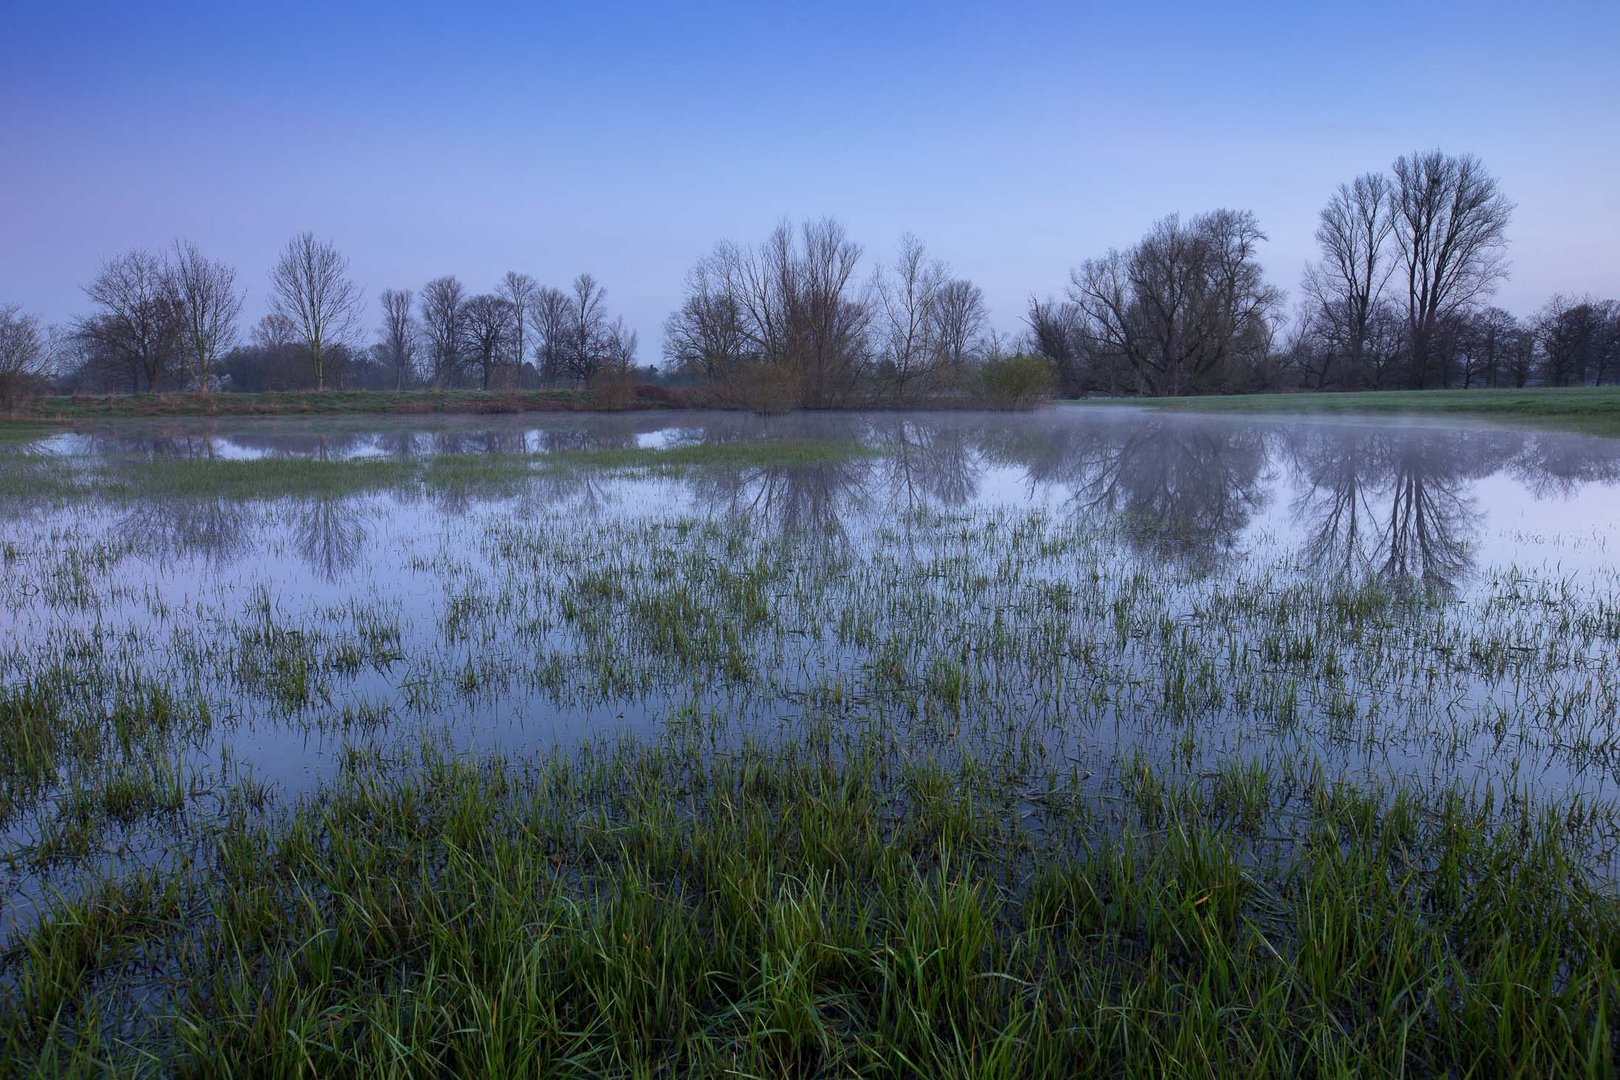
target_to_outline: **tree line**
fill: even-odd
[[[237,339],[244,298],[233,269],[183,241],[167,252],[131,251],[106,262],[85,290],[92,312],[49,336],[37,322],[11,310],[9,320],[28,324],[52,349],[29,366],[32,374],[45,375],[55,359],[57,380],[68,390],[147,392],[161,390],[263,390],[493,386],[589,379],[602,370],[631,368],[637,346],[635,334],[606,312],[606,291],[588,273],[576,277],[569,291],[541,285],[528,275],[512,271],[490,292],[472,293],[454,276],[437,277],[419,289],[386,289],[379,296],[380,317],[373,341],[364,344],[365,296],[342,253],[308,232],[289,241],[269,274],[268,310],[243,342]]]
[[[1318,258],[1307,266],[1294,308],[1266,278],[1258,253],[1267,236],[1252,212],[1226,209],[1163,218],[1137,244],[1082,261],[1061,296],[1031,297],[1018,335],[997,335],[981,289],[905,234],[890,261],[863,268],[863,250],[834,218],[782,224],[758,244],[719,243],[688,274],[681,303],[664,323],[663,373],[780,407],[911,401],[991,391],[1013,398],[1044,393],[1162,395],[1278,389],[1354,389],[1599,384],[1620,379],[1620,302],[1558,295],[1526,319],[1488,303],[1507,273],[1507,231],[1514,208],[1478,158],[1431,151],[1398,157],[1388,172],[1370,172],[1337,187],[1318,216]],[[606,308],[606,289],[586,272],[561,289],[514,270],[487,292],[472,293],[453,275],[379,293],[374,324],[368,324],[364,294],[338,249],[307,232],[289,241],[269,274],[268,311],[243,341],[238,336],[244,297],[234,269],[181,240],[168,251],[133,250],[106,262],[84,290],[91,311],[67,326],[52,328],[14,306],[0,306],[0,407],[48,382],[67,392],[537,386],[655,376],[655,368],[636,369],[637,334]]]
[[[1368,173],[1338,187],[1320,213],[1315,235],[1320,257],[1306,267],[1298,303],[1290,318],[1283,294],[1264,279],[1256,248],[1266,237],[1251,213],[1226,210],[1159,221],[1137,245],[1086,261],[1073,273],[1063,298],[1031,299],[1026,316],[1031,347],[1052,362],[1067,393],[1175,394],[1286,389],[1357,389],[1600,384],[1620,378],[1620,302],[1558,295],[1525,320],[1487,302],[1507,274],[1507,230],[1514,208],[1476,157],[1431,151],[1399,157],[1388,173]]]

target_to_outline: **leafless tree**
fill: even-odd
[[[413,377],[419,343],[419,331],[413,312],[414,295],[410,289],[385,289],[380,296],[383,318],[379,347],[379,358],[395,374],[395,390],[402,390]]]
[[[1265,237],[1251,213],[1219,210],[1182,222],[1176,215],[1161,220],[1135,248],[1091,260],[1071,274],[1070,298],[1080,312],[1082,337],[1094,363],[1125,362],[1134,373],[1140,393],[1173,394],[1244,386],[1268,356],[1281,294],[1264,281],[1256,250]]]
[[[1341,184],[1319,216],[1316,236],[1322,259],[1306,268],[1303,288],[1309,308],[1307,331],[1319,340],[1311,344],[1321,361],[1314,372],[1317,388],[1334,378],[1347,383],[1363,376],[1375,315],[1395,264],[1386,251],[1393,224],[1390,180],[1382,174],[1368,173],[1347,184]]]
[[[925,246],[910,233],[903,235],[892,271],[879,266],[873,274],[873,283],[881,373],[896,398],[904,399],[914,383],[927,377],[936,369],[940,356],[935,337],[934,310],[939,292],[949,279],[949,271],[941,261],[927,259]]]
[[[746,249],[724,242],[693,272],[687,304],[675,317],[694,329],[691,336],[720,368],[733,361],[772,370],[793,383],[792,398],[815,408],[847,402],[870,370],[871,301],[854,283],[862,251],[834,219],[805,222],[798,230],[783,221],[760,246]]]
[[[628,326],[622,317],[617,317],[607,326],[602,353],[602,368],[624,373],[633,368],[639,343],[638,334]]]
[[[244,299],[235,286],[236,271],[227,264],[207,258],[194,243],[177,241],[172,260],[168,263],[169,289],[175,298],[183,348],[192,381],[198,390],[208,390],[220,359],[231,349],[237,339],[237,323]]]
[[[510,304],[515,322],[508,343],[511,355],[504,361],[519,368],[529,360],[530,338],[528,332],[533,308],[539,296],[540,287],[531,276],[514,271],[510,271],[505,274],[497,291],[498,295]]]
[[[105,263],[85,292],[97,310],[80,325],[80,336],[89,349],[127,373],[132,391],[157,390],[180,351],[182,331],[180,307],[165,259],[145,250],[135,250]]]
[[[1075,395],[1094,389],[1119,390],[1113,379],[1106,386],[1098,385],[1094,370],[1085,370],[1085,361],[1089,351],[1083,346],[1083,318],[1079,307],[1073,303],[1049,298],[1042,300],[1032,295],[1025,318],[1028,330],[1025,344],[1028,351],[1044,357],[1051,363],[1063,392]]]
[[[461,317],[467,356],[479,369],[482,389],[488,390],[497,372],[512,353],[511,339],[518,323],[511,302],[504,297],[492,294],[478,294],[465,301]]]
[[[437,388],[442,388],[457,379],[462,363],[465,340],[464,319],[464,288],[454,276],[444,276],[432,280],[423,287],[419,302],[422,330],[427,351],[433,385]]]
[[[570,299],[561,359],[562,373],[581,382],[589,379],[603,366],[608,334],[608,324],[605,306],[606,292],[590,273],[582,273],[575,278]]]
[[[957,368],[965,367],[979,358],[983,350],[983,337],[989,314],[981,289],[970,281],[958,278],[945,281],[936,292],[930,313],[931,335],[942,364]]]
[[[43,382],[52,374],[59,351],[60,337],[56,332],[42,326],[37,317],[23,311],[18,304],[0,305],[0,409],[12,409],[24,395]]]
[[[801,225],[798,249],[795,253],[787,224],[780,226],[766,247],[771,265],[777,268],[789,340],[788,359],[801,374],[804,403],[814,408],[842,404],[850,398],[870,366],[865,340],[871,317],[870,300],[854,292],[853,284],[862,251],[835,219],[826,218]]]
[[[274,350],[296,345],[297,335],[296,328],[286,319],[272,310],[264,315],[255,325],[251,335],[251,341],[257,347],[268,350]]]
[[[1444,385],[1447,372],[1442,348],[1447,322],[1485,299],[1506,275],[1506,230],[1514,208],[1478,159],[1471,155],[1449,156],[1437,150],[1400,157],[1393,165],[1394,179],[1390,196],[1394,250],[1405,293],[1405,307],[1412,386]]]
[[[348,277],[349,263],[331,243],[318,241],[312,232],[306,232],[290,240],[271,274],[271,309],[294,327],[303,346],[309,351],[317,390],[325,390],[327,353],[334,346],[346,344],[352,335],[362,302],[362,290]]]
[[[545,382],[555,382],[563,377],[563,364],[568,336],[570,304],[567,294],[554,287],[546,286],[538,289],[528,309],[527,325],[533,341],[532,348],[539,377]]]
[[[1600,302],[1590,297],[1571,297],[1555,294],[1538,313],[1533,322],[1542,380],[1548,385],[1561,386],[1601,383],[1615,371],[1615,360],[1609,353],[1612,346],[1612,302]]]
[[[1515,378],[1517,359],[1526,349],[1527,333],[1514,315],[1498,307],[1489,307],[1472,313],[1461,319],[1458,331],[1458,371],[1464,388],[1479,385],[1494,387],[1506,385],[1524,385]]]
[[[702,259],[688,275],[686,301],[665,323],[664,355],[675,369],[700,374],[712,381],[720,381],[734,376],[744,364],[761,360],[757,342],[744,325],[744,311],[734,272],[739,260],[734,245],[721,244],[715,253]]]

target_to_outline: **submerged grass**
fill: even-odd
[[[1008,797],[1004,777],[974,766],[897,759],[879,738],[847,745],[824,734],[718,757],[677,742],[620,745],[526,761],[460,758],[429,747],[412,763],[358,758],[316,798],[269,822],[236,821],[204,862],[135,877],[57,906],[10,950],[11,983],[0,1000],[0,1055],[39,1072],[106,1070],[193,1075],[883,1075],[908,1076],[1235,1075],[1560,1075],[1604,1073],[1620,1045],[1620,902],[1577,869],[1558,815],[1521,810],[1502,818],[1471,796],[1449,791],[1381,813],[1382,799],[1337,784],[1313,788],[1297,845],[1275,850],[1248,843],[1220,824],[1228,795],[1178,794],[1147,824],[1101,827],[1097,801],[1070,778],[1033,805]],[[129,983],[131,964],[162,975],[140,992]],[[125,1011],[137,991],[158,1001]]]
[[[1315,413],[1387,415],[1461,415],[1555,427],[1604,435],[1620,435],[1620,387],[1590,387],[1248,394],[1137,400],[1105,399],[1109,404],[1139,404],[1163,410],[1199,410],[1261,414]]]

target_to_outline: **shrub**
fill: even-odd
[[[803,400],[800,374],[787,365],[778,363],[758,362],[743,366],[718,389],[718,398],[725,407],[751,410],[759,414],[772,414],[788,412],[801,406]]]
[[[591,408],[609,411],[619,411],[631,409],[635,406],[636,388],[633,376],[629,370],[615,366],[607,366],[592,375],[587,382],[587,395]]]
[[[997,408],[1014,409],[1028,409],[1051,399],[1056,385],[1055,374],[1049,361],[1040,356],[1025,354],[994,356],[984,361],[979,374],[980,391],[987,404]]]

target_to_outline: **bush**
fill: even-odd
[[[632,373],[625,368],[610,366],[597,371],[587,382],[587,395],[591,408],[608,411],[622,411],[634,408],[636,397],[636,385]]]
[[[635,396],[644,403],[652,403],[672,408],[693,408],[698,396],[692,387],[674,387],[648,383],[637,383],[634,388]]]
[[[802,388],[800,374],[785,364],[759,362],[742,366],[732,377],[714,388],[716,403],[726,408],[747,409],[759,414],[774,414],[792,411],[802,405]]]
[[[994,407],[1009,409],[1028,409],[1050,400],[1053,395],[1056,384],[1055,372],[1047,359],[1035,355],[1019,354],[1008,356],[994,356],[984,361],[979,374],[980,391],[986,403]]]

